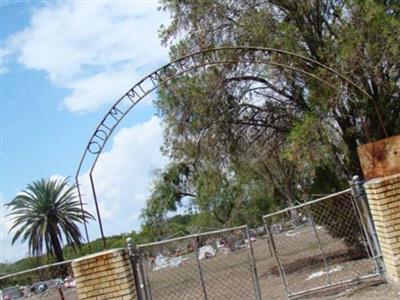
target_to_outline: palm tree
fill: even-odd
[[[68,186],[68,179],[60,180],[41,179],[28,185],[26,189],[22,191],[10,202],[5,205],[12,211],[7,215],[13,217],[13,224],[9,231],[15,230],[15,234],[12,240],[13,245],[20,237],[23,242],[28,241],[29,252],[35,256],[39,256],[43,254],[43,246],[45,245],[47,254],[56,256],[57,261],[63,261],[62,243],[63,245],[63,235],[66,242],[72,246],[74,250],[81,245],[83,238],[78,226],[86,220],[95,218],[88,212],[81,209],[80,202],[77,200],[75,192],[76,185]]]

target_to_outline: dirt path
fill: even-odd
[[[340,290],[332,293],[319,296],[305,297],[301,299],[324,300],[367,300],[391,300],[400,299],[400,294],[393,289],[389,284],[385,283],[384,284],[370,285],[362,285],[354,286],[350,288],[344,290]]]

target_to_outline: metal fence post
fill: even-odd
[[[193,245],[195,250],[196,260],[199,273],[199,277],[201,284],[204,297],[205,300],[209,300],[208,299],[205,282],[204,283],[204,278],[200,262],[199,255],[198,242],[198,238],[195,238],[191,241],[193,241]]]
[[[264,217],[264,222],[266,226],[267,232],[273,251],[274,257],[275,257],[278,269],[279,272],[284,285],[285,290],[288,297],[289,298],[290,297],[290,293],[288,285],[288,281],[286,277],[285,272],[281,263],[273,236],[273,234],[271,231],[270,227],[265,218]]]
[[[254,281],[255,285],[256,299],[258,300],[262,300],[261,292],[258,278],[258,274],[255,260],[253,247],[248,226],[247,225],[245,229],[246,233],[246,238],[248,239],[250,250],[251,262],[253,270]]]
[[[139,262],[139,268],[143,284],[144,284],[144,288],[145,298],[147,300],[152,300],[150,285],[146,268],[143,266],[142,259],[140,264]]]
[[[137,254],[137,250],[135,246],[132,241],[132,238],[128,238],[127,241],[127,246],[129,257],[131,263],[133,274],[135,284],[136,288],[136,292],[138,300],[144,300],[142,296],[141,286],[138,272],[137,267],[138,258]]]
[[[264,221],[264,230],[268,237],[267,236],[267,241],[269,253],[270,257],[273,257],[273,253],[270,239],[269,238],[267,226]]]
[[[64,294],[61,287],[58,287],[57,289],[59,293],[60,299],[61,300],[65,300]]]
[[[366,236],[367,242],[372,253],[374,261],[376,261],[378,270],[380,274],[384,274],[384,265],[382,259],[381,251],[377,235],[370,211],[366,194],[364,189],[363,184],[358,175],[354,175],[352,179],[352,190],[357,208],[360,212],[359,211],[362,226]]]

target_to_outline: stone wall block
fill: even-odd
[[[132,270],[128,255],[125,249],[114,249],[79,258],[73,261],[72,266],[73,271],[76,282],[79,300],[97,300],[102,299],[106,300],[113,299],[123,299],[132,300],[137,299],[136,292]]]
[[[364,186],[368,199],[369,205],[380,245],[388,281],[394,283],[398,286],[400,282],[400,174],[384,177],[376,178],[366,182]]]

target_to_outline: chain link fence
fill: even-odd
[[[252,243],[254,251],[254,255],[256,263],[261,295],[264,300],[286,300],[287,298],[280,276],[274,272],[276,266],[276,262],[271,245],[265,227],[254,229],[257,233],[257,239]]]
[[[380,274],[377,258],[373,256],[373,248],[367,238],[364,223],[360,216],[360,212],[356,201],[353,197],[351,189],[315,200],[271,214],[264,216],[264,220],[268,231],[271,244],[276,260],[276,266],[270,270],[272,274],[280,275],[283,281],[286,292],[289,297],[293,297],[328,288],[375,277]]]
[[[65,262],[46,265],[36,268],[8,275],[0,276],[0,299],[5,300],[24,299],[63,300],[77,300],[78,298],[77,292],[75,287],[75,283],[71,266],[71,261],[65,261]]]
[[[259,300],[261,297],[252,244],[254,236],[246,226],[239,227],[192,235],[155,243],[139,245],[134,260],[134,268],[140,276],[141,298],[148,300],[181,300],[204,299],[209,300],[230,299],[234,300],[251,299]]]
[[[224,229],[181,237],[153,243],[139,245],[136,249],[131,243],[127,243],[133,269],[138,300],[195,300],[199,299],[212,300],[216,299],[247,300],[277,300],[298,297],[336,287],[371,280],[382,279],[382,263],[374,229],[369,214],[368,205],[362,192],[360,183],[355,183],[354,192],[350,189],[264,216],[265,227],[251,230],[246,226]],[[17,273],[0,277],[0,288],[4,300],[24,298],[33,299],[45,299],[78,300],[70,261],[61,263],[51,264]]]

